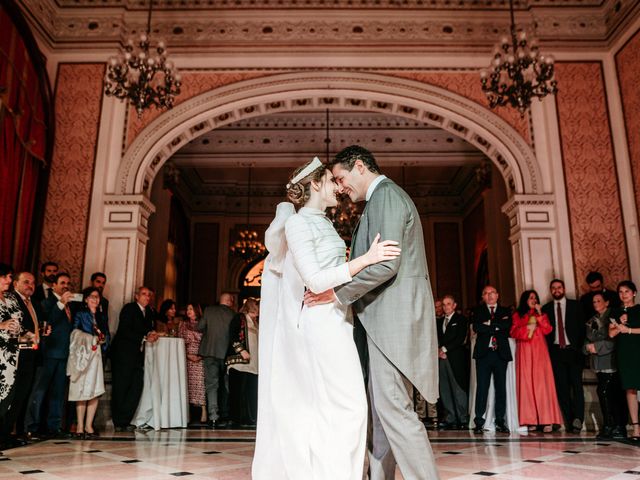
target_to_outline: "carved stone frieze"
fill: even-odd
[[[280,46],[288,48],[305,45],[339,46],[346,45],[355,48],[381,44],[404,46],[461,48],[490,47],[509,29],[508,3],[503,0],[365,0],[355,2],[349,0],[215,0],[162,0],[153,17],[153,34],[166,40],[172,49],[192,48],[203,50],[225,46]],[[98,4],[93,0],[18,0],[55,46],[78,43],[84,46],[120,42],[129,35],[145,32],[148,3],[135,0],[105,0]],[[633,6],[616,7],[613,0],[576,0],[557,2],[550,0],[517,2],[518,26],[537,36],[542,41],[566,40],[574,45],[578,42],[606,42],[625,15],[633,11]],[[462,11],[476,14],[460,15]]]

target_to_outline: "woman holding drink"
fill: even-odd
[[[546,343],[545,336],[551,332],[552,328],[546,314],[542,313],[539,298],[537,292],[533,290],[527,290],[521,295],[518,308],[514,314],[510,334],[517,342],[516,352],[518,413],[520,424],[528,426],[529,431],[534,431],[542,425],[544,433],[551,433],[553,424],[562,424],[562,416],[557,399],[552,368]]]
[[[4,424],[7,413],[10,406],[13,394],[13,386],[17,369],[18,349],[18,338],[21,328],[22,314],[18,303],[11,295],[7,295],[12,282],[13,271],[12,267],[0,262],[0,366],[4,367],[0,369],[0,423]],[[0,450],[8,442],[9,438],[0,438]],[[4,437],[9,429],[0,428]]]

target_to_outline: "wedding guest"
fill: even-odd
[[[37,370],[33,389],[30,396],[28,408],[25,417],[25,430],[33,435],[39,430],[42,405],[48,394],[47,428],[52,436],[63,438],[67,436],[62,427],[62,420],[65,403],[66,377],[66,369],[69,352],[70,334],[72,330],[72,317],[70,305],[73,296],[70,290],[70,277],[68,273],[60,272],[55,277],[49,297],[42,302],[42,309],[45,315],[45,319],[51,328],[51,334],[41,341],[43,348],[43,366]]]
[[[10,436],[11,430],[7,424],[8,420],[7,415],[10,408],[15,391],[13,387],[16,379],[18,352],[18,344],[17,339],[20,332],[22,317],[18,302],[8,293],[11,285],[13,272],[12,267],[0,262],[0,364],[3,368],[0,368],[0,450],[16,447]]]
[[[75,313],[74,318],[73,330],[71,334],[69,357],[67,365],[67,373],[70,377],[69,394],[68,400],[76,402],[76,417],[77,425],[75,434],[76,438],[94,438],[98,436],[93,427],[93,421],[96,413],[99,397],[105,392],[101,349],[106,349],[107,345],[108,332],[103,332],[98,326],[99,308],[101,299],[99,290],[94,287],[89,287],[82,291],[84,304],[82,309]]]
[[[161,305],[158,314],[155,319],[155,329],[157,333],[172,336],[176,334],[179,326],[176,317],[176,304],[174,300],[170,299],[165,299]]]
[[[125,305],[120,312],[119,325],[111,346],[112,376],[112,414],[115,430],[119,432],[136,430],[131,422],[137,408],[143,388],[144,374],[144,342],[155,342],[158,338],[157,334],[153,329],[153,319],[148,307],[152,295],[150,289],[144,286],[137,289],[135,295],[135,301]]]
[[[617,344],[618,370],[620,374],[622,387],[626,392],[627,402],[633,430],[631,440],[640,442],[640,426],[638,414],[638,404],[637,393],[640,388],[640,370],[637,366],[640,362],[640,306],[636,304],[635,298],[637,293],[636,285],[628,280],[618,283],[618,293],[623,307],[612,316],[617,320],[609,326],[609,336],[617,338]]]
[[[42,282],[41,284],[37,286],[32,297],[34,303],[39,305],[52,294],[52,287],[59,269],[58,263],[47,261],[41,265],[40,271]]]
[[[615,341],[609,334],[611,310],[609,302],[603,293],[599,292],[592,296],[592,302],[595,313],[586,325],[586,338],[583,353],[589,355],[591,367],[596,373],[598,381],[597,392],[603,417],[603,424],[596,438],[614,438],[618,439],[626,437],[627,409],[626,402],[620,382],[615,352]]]
[[[209,420],[215,428],[224,428],[228,425],[229,417],[229,405],[225,359],[229,343],[229,327],[231,320],[236,313],[234,309],[235,303],[235,296],[228,292],[223,292],[220,297],[218,305],[207,307],[198,323],[198,329],[203,335],[198,353],[203,359],[205,374],[205,387],[206,391]]]
[[[107,280],[106,274],[102,272],[95,272],[90,276],[91,287],[96,287],[100,295],[100,302],[97,314],[97,322],[98,326],[102,332],[107,332],[109,329],[109,319],[108,315],[109,311],[109,300],[104,295],[104,290]]]
[[[545,433],[552,433],[552,424],[562,424],[562,416],[557,398],[552,369],[545,337],[552,329],[546,314],[542,313],[538,293],[534,290],[527,290],[522,293],[517,310],[512,317],[512,325],[509,334],[517,340],[516,355],[516,369],[519,424],[528,426],[529,431],[533,431],[542,426]]]
[[[229,391],[230,413],[232,422],[248,427],[254,427],[256,423],[257,409],[258,361],[258,327],[259,305],[257,300],[253,298],[247,298],[237,315],[230,322],[230,339],[231,343],[228,357],[226,361],[229,371]]]
[[[198,331],[198,323],[202,316],[202,310],[199,304],[189,303],[186,309],[186,319],[180,324],[179,335],[185,342],[187,361],[188,393],[189,399],[189,403],[200,408],[200,423],[204,425],[207,421],[207,415],[204,380],[204,368],[202,358],[198,353],[202,337],[202,333]]]
[[[510,310],[498,304],[499,295],[494,286],[486,285],[482,293],[483,304],[476,308],[473,315],[473,329],[476,334],[476,340],[473,354],[476,364],[476,374],[477,384],[475,404],[474,433],[483,433],[488,396],[492,377],[495,390],[495,424],[496,432],[510,434],[506,421],[507,403],[507,391],[506,384],[508,363],[513,360],[508,338],[511,324]]]
[[[582,313],[584,317],[585,323],[591,320],[591,318],[597,313],[594,309],[593,302],[594,295],[601,294],[606,301],[609,302],[609,308],[616,309],[620,306],[620,301],[617,292],[606,288],[603,275],[597,271],[590,271],[585,278],[585,282],[587,283],[589,290],[580,297],[580,304]]]
[[[48,329],[42,331],[44,315],[41,310],[39,304],[32,303],[32,295],[35,289],[35,278],[30,272],[21,272],[14,276],[14,292],[10,293],[19,304],[22,315],[20,342],[25,348],[20,349],[18,359],[18,367],[15,385],[14,384],[15,393],[12,407],[9,412],[8,428],[13,429],[15,424],[16,434],[21,435],[24,431],[24,419],[26,412],[27,401],[32,389],[37,368],[42,366],[42,351],[39,347],[41,335],[46,337]]]
[[[578,300],[566,298],[564,281],[556,278],[550,282],[550,292],[553,300],[543,305],[542,310],[547,316],[552,328],[551,332],[546,338],[553,370],[558,400],[564,419],[566,432],[576,433],[581,431],[584,419],[584,392],[582,380],[582,371],[584,367],[585,359],[582,350],[584,342],[584,322]]]

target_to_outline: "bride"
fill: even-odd
[[[317,158],[295,171],[287,187],[287,197],[292,203],[285,202],[278,205],[275,217],[265,235],[265,243],[270,253],[265,262],[262,279],[259,350],[259,397],[256,443],[252,472],[253,480],[362,480],[367,428],[367,402],[364,383],[348,308],[336,302],[312,307],[303,306],[304,288],[318,293],[348,282],[361,270],[369,265],[396,258],[401,252],[394,241],[378,242],[379,235],[365,255],[346,262],[346,246],[325,214],[326,209],[337,205],[337,186],[330,171]],[[294,204],[301,208],[295,213]]]

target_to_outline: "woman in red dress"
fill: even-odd
[[[543,430],[546,434],[552,431],[552,424],[563,424],[562,416],[559,406],[554,382],[554,378],[545,337],[552,329],[546,314],[542,313],[537,292],[533,290],[527,290],[521,295],[518,310],[514,313],[510,334],[517,341],[516,354],[516,375],[519,421],[521,425],[527,425],[530,431],[536,430],[539,426],[543,426]]]

